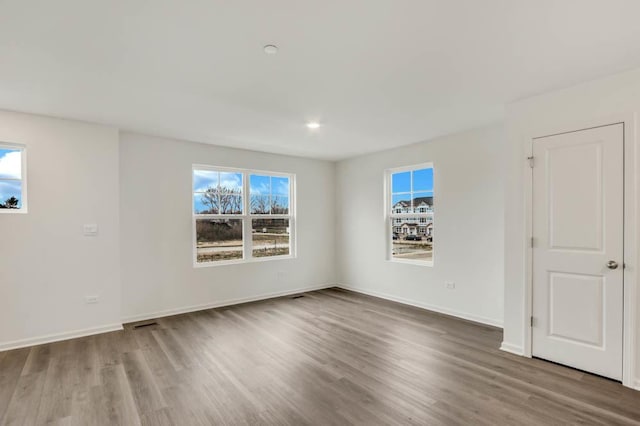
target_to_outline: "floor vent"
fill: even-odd
[[[141,324],[136,325],[132,328],[137,329],[152,326],[158,325],[158,323],[154,321],[152,322]]]
[[[297,296],[292,296],[291,299],[296,299],[306,297],[303,295],[295,295]]]

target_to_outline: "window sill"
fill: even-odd
[[[27,209],[23,208],[19,209],[6,209],[2,208],[4,209],[0,209],[0,214],[26,214],[28,213]]]
[[[434,262],[433,260],[429,261],[411,260],[405,259],[386,259],[386,261],[391,263],[408,264],[418,266],[434,267]]]
[[[232,265],[247,264],[283,260],[291,260],[297,257],[294,255],[284,255],[282,256],[274,256],[257,258],[229,260],[208,262],[199,263],[195,262],[193,267],[197,269],[203,268],[223,266]]]

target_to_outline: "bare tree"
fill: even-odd
[[[201,195],[201,200],[204,205],[208,207],[208,211],[201,213],[218,214],[220,210],[219,198],[218,195],[217,188],[207,188],[206,192]]]
[[[271,202],[271,213],[274,214],[287,214],[289,209],[280,202],[280,198],[277,196],[273,196]],[[283,196],[283,200],[287,198],[284,198]]]
[[[207,188],[208,189],[201,195],[201,202],[209,208],[206,213],[213,214],[229,214],[240,213],[242,209],[241,189],[237,189],[220,186]]]
[[[251,203],[251,212],[254,214],[269,214],[269,195],[256,195],[252,196]]]
[[[231,195],[233,192],[233,190],[225,187],[218,186],[218,191],[220,207],[220,214],[227,214],[232,213],[231,209],[232,201]]]
[[[238,191],[238,195],[236,196],[232,196],[231,199],[231,204],[232,213],[242,213],[242,207],[243,209],[242,203],[242,199],[240,195],[240,191]]]

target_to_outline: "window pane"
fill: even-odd
[[[239,259],[243,259],[243,228],[241,219],[196,219],[196,240],[197,262],[202,263],[227,260]]]
[[[225,189],[237,195],[241,195],[243,185],[242,180],[243,176],[242,173],[226,172],[220,172],[220,192],[222,193],[224,189]]]
[[[392,239],[392,258],[397,259],[431,261],[433,258],[433,245],[431,232],[432,226],[421,224],[417,220],[411,219],[403,219],[401,225],[393,222],[390,228]]]
[[[413,194],[413,212],[420,212],[424,213],[432,211],[433,203],[433,197],[432,192],[417,192]]]
[[[409,213],[411,204],[410,194],[394,194],[392,197],[392,213]]]
[[[273,195],[271,199],[271,214],[289,214],[289,201],[288,197],[276,195]]]
[[[21,150],[12,149],[0,148],[0,179],[21,179],[22,171],[21,173],[22,163],[22,154]]]
[[[21,181],[9,180],[0,180],[0,209],[18,209],[22,208],[22,185]]]
[[[251,214],[269,214],[271,204],[270,197],[267,193],[267,195],[251,195],[250,210]]]
[[[218,205],[219,207],[218,194],[214,190],[210,190],[204,193],[194,193],[194,199],[193,197],[194,207],[194,214],[218,214],[219,212]]]
[[[288,177],[272,177],[271,186],[272,195],[275,195],[288,197],[290,192],[290,186]]]
[[[215,171],[205,170],[193,170],[193,192],[204,192],[209,189],[213,189],[217,188],[219,180],[219,173]]]
[[[270,176],[262,175],[250,175],[250,193],[253,197],[253,195],[264,195],[268,196],[271,192],[271,187]]]
[[[219,206],[218,206],[220,214],[243,214],[243,198],[242,200],[243,185],[242,181],[243,177],[242,173],[220,172],[220,183],[218,187],[218,198]]]
[[[242,197],[225,193],[219,193],[220,207],[220,214],[242,214],[243,212]]]
[[[407,192],[411,192],[411,172],[407,171],[407,172],[394,173],[391,175],[392,185],[392,193]]]
[[[290,255],[290,242],[289,219],[252,219],[252,231],[253,253],[253,257],[266,257],[286,255]]]
[[[426,191],[433,191],[433,168],[426,168],[422,169],[413,171],[413,192]]]

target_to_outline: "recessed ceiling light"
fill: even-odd
[[[265,45],[264,48],[264,52],[267,54],[272,55],[277,54],[278,50],[278,47],[274,45]]]
[[[320,123],[316,122],[309,122],[305,125],[310,129],[318,129],[320,127]]]

